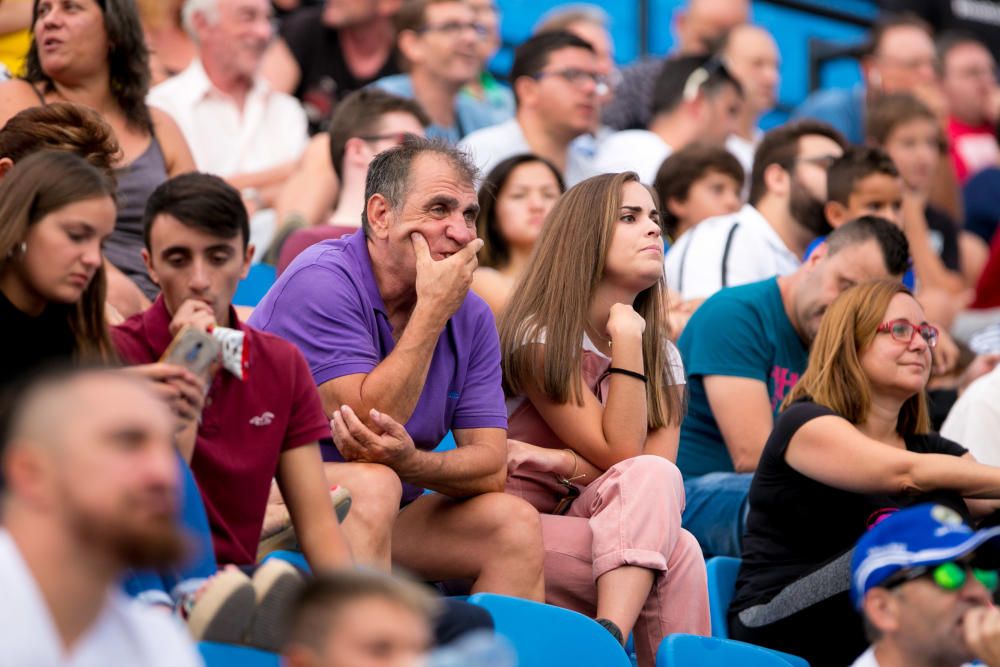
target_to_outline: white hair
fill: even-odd
[[[187,32],[196,43],[198,41],[194,23],[194,18],[196,14],[202,14],[208,22],[213,24],[218,21],[218,0],[186,0],[182,10],[182,24]]]

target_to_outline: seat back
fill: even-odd
[[[519,667],[550,667],[554,665],[572,665],[576,667],[630,667],[630,662],[621,645],[601,626],[591,619],[579,613],[550,605],[494,594],[478,593],[469,597],[468,602],[486,608],[493,617],[497,633],[511,642],[517,654]]]
[[[198,649],[205,663],[205,667],[280,667],[281,661],[279,655],[248,647],[212,642],[199,642]]]
[[[728,638],[728,625],[727,616],[728,608],[734,593],[736,580],[741,563],[741,559],[730,557],[713,557],[706,562],[712,632],[712,636],[718,638]]]
[[[789,663],[782,656],[764,648],[733,640],[684,634],[674,634],[665,638],[657,651],[656,667],[730,667],[734,665],[741,667],[789,667]]]

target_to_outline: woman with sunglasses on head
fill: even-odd
[[[597,618],[621,643],[632,632],[640,666],[653,666],[660,640],[672,631],[707,635],[710,629],[704,563],[697,540],[680,526],[684,495],[680,473],[674,464],[683,409],[684,370],[665,326],[661,231],[654,197],[633,172],[588,178],[562,196],[548,216],[531,259],[499,321],[502,364],[508,401],[508,492],[526,498],[542,513],[547,601]]]
[[[848,289],[827,309],[810,353],[808,367],[788,397],[763,452],[751,486],[741,568],[729,614],[729,637],[800,655],[816,667],[850,664],[867,646],[863,626],[848,597],[851,550],[865,530],[896,509],[920,502],[934,502],[949,506],[968,518],[985,516],[1000,506],[1000,469],[977,463],[964,448],[931,432],[925,393],[938,333],[926,320],[921,306],[902,284],[888,280],[865,283]]]
[[[495,316],[499,315],[506,305],[516,282],[523,272],[540,233],[545,218],[565,189],[562,179],[555,166],[543,158],[526,152],[504,160],[491,171],[479,188],[479,201],[480,209],[477,221],[477,235],[485,242],[478,256],[479,266],[473,276],[472,289],[489,305]]]

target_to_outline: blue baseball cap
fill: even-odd
[[[1000,553],[1000,526],[977,531],[968,526],[957,512],[946,506],[926,503],[918,505],[893,513],[868,531],[857,543],[851,560],[851,598],[855,606],[860,609],[863,598],[870,589],[878,586],[898,571],[923,566],[931,566],[959,559],[989,543],[991,553],[982,555],[991,556],[990,561],[997,564]]]

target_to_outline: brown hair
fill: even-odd
[[[866,115],[866,134],[869,141],[881,146],[885,144],[892,133],[898,126],[918,119],[927,120],[937,125],[937,117],[925,104],[910,93],[892,93],[878,96],[869,104]]]
[[[404,0],[393,17],[393,22],[397,36],[406,31],[418,33],[425,27],[427,8],[432,5],[439,4],[463,4],[465,0]],[[405,71],[409,69],[409,62],[397,47],[399,65],[401,69]]]
[[[53,151],[41,151],[25,158],[0,183],[0,274],[7,269],[10,262],[17,261],[18,249],[25,238],[30,227],[52,212],[78,201],[105,196],[115,198],[115,186],[105,174],[72,153]],[[105,271],[102,265],[98,270],[77,303],[66,306],[67,322],[75,337],[75,354],[79,361],[112,361],[116,359],[110,340],[104,316],[106,289]]]
[[[843,155],[832,163],[827,172],[827,201],[834,202],[847,206],[849,198],[854,192],[859,182],[871,175],[880,174],[895,178],[899,178],[899,173],[892,160],[881,148],[868,146],[851,146],[846,149]]]
[[[798,156],[800,139],[805,136],[815,135],[827,137],[838,144],[842,148],[846,148],[849,144],[838,131],[828,124],[820,121],[806,119],[785,124],[766,133],[756,151],[751,176],[751,182],[748,202],[755,207],[767,191],[764,174],[767,168],[776,163],[786,171],[791,171]]]
[[[390,113],[407,113],[413,115],[423,127],[427,127],[431,122],[418,102],[393,95],[385,91],[374,88],[364,88],[350,94],[338,103],[328,129],[330,157],[334,170],[338,178],[343,178],[342,167],[347,142],[352,138],[368,136],[378,132],[383,116]]]
[[[669,204],[670,200],[686,201],[693,184],[713,171],[730,177],[736,181],[740,188],[744,182],[745,174],[740,162],[727,150],[721,146],[693,143],[671,154],[660,166],[653,184],[661,204],[660,217],[667,235],[674,237],[679,220],[670,210]]]
[[[122,151],[113,131],[100,114],[88,108],[72,103],[59,102],[41,106],[29,107],[12,116],[0,130],[0,157],[6,157],[17,163],[32,153],[45,149],[74,153],[113,178],[115,165],[121,160]]]
[[[581,346],[588,309],[595,290],[602,279],[608,250],[620,212],[624,183],[640,181],[634,172],[595,176],[579,183],[564,194],[549,214],[525,272],[498,322],[505,390],[510,395],[521,395],[529,388],[536,388],[557,403],[582,403]],[[675,384],[667,358],[668,342],[665,305],[665,284],[662,278],[639,294],[632,305],[646,323],[642,339],[645,373],[649,379],[647,386],[648,427],[652,429],[679,423],[683,413],[682,398],[670,387]],[[544,365],[539,369],[533,347],[524,342],[538,340],[543,331],[545,336]],[[655,203],[656,194],[650,190]]]
[[[817,336],[811,347],[807,369],[793,389],[784,400],[783,409],[798,400],[807,398],[832,410],[853,424],[858,425],[867,420],[871,405],[871,384],[861,365],[859,356],[873,341],[893,297],[899,294],[913,295],[910,291],[898,281],[878,280],[860,284],[848,289],[838,297],[824,314]],[[925,394],[922,390],[905,401],[900,411],[896,430],[901,435],[920,434],[930,432],[930,421]]]
[[[289,620],[289,644],[305,646],[319,653],[333,630],[332,626],[341,612],[352,604],[363,599],[376,598],[386,600],[406,609],[430,622],[439,611],[439,602],[419,584],[398,574],[391,575],[372,571],[353,570],[319,575],[308,581],[293,603]]]
[[[933,28],[929,23],[911,12],[904,12],[900,13],[891,13],[877,20],[870,31],[868,40],[865,44],[860,55],[864,57],[871,57],[876,55],[881,47],[881,43],[887,33],[894,29],[902,27],[913,27],[925,32],[928,36],[933,37]]]
[[[506,265],[510,258],[509,245],[501,233],[496,207],[497,200],[512,173],[523,164],[538,163],[542,164],[550,170],[557,184],[560,193],[566,192],[564,182],[557,168],[546,159],[532,153],[523,153],[503,160],[492,169],[480,187],[478,194],[480,209],[477,219],[477,235],[485,242],[478,255],[479,266],[494,268],[500,268]]]

